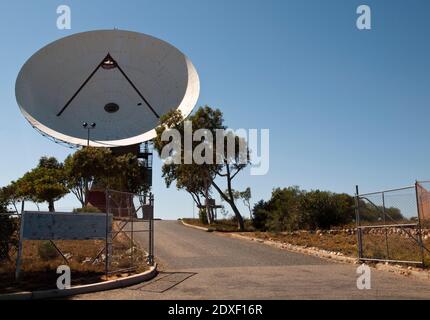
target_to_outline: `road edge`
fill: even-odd
[[[214,230],[209,228],[202,227],[189,224],[185,222],[182,219],[180,220],[183,225],[187,227],[203,231],[208,232],[214,232]]]
[[[276,241],[265,240],[236,233],[228,233],[216,232],[217,235],[229,237],[248,241],[252,241],[260,243],[280,249],[316,257],[334,262],[352,264],[358,265],[360,262],[358,258],[343,255],[336,252],[332,252],[316,248],[308,248],[301,246],[278,242]],[[428,281],[430,280],[430,271],[398,265],[392,265],[384,263],[377,263],[370,266],[377,270],[401,275],[406,277],[410,277],[421,280]]]
[[[61,290],[57,289],[31,292],[22,292],[0,295],[0,300],[34,300],[51,299],[68,297],[80,294],[84,294],[104,291],[126,287],[148,281],[154,278],[158,274],[157,267],[156,263],[151,269],[140,274],[129,276],[129,277],[92,284],[73,287],[69,289]]]
[[[340,262],[352,264],[358,264],[358,259],[337,253],[324,250],[316,248],[308,248],[301,246],[269,240],[265,240],[240,234],[234,233],[220,233],[216,233],[220,235],[225,235],[234,238],[250,241],[256,242],[275,247],[279,249],[286,250],[291,252],[303,254],[320,258],[337,262]]]

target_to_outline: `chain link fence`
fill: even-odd
[[[415,185],[402,188],[383,191],[365,194],[359,194],[357,186],[356,203],[356,216],[359,259],[363,261],[388,262],[401,263],[424,266],[429,264],[429,253],[427,240],[429,235],[428,231],[424,227],[423,205],[423,198],[428,199],[428,214],[430,218],[430,194],[425,191],[421,184],[417,182]]]
[[[20,215],[13,213],[0,213],[0,263],[11,262],[15,256],[17,252],[18,248],[19,239]]]
[[[153,218],[154,198],[152,194],[135,194],[110,190],[106,190],[106,215],[113,215],[114,219],[114,225],[111,232],[107,230],[105,247],[104,251],[107,252],[106,265],[106,273],[109,274],[131,271],[135,271],[144,264],[146,263],[152,266],[154,263],[154,222]],[[114,240],[119,238],[123,238],[119,245]]]
[[[106,216],[106,232],[104,232],[104,222],[102,228],[102,237],[96,240],[65,240],[48,238],[44,239],[20,239],[22,217],[29,212],[17,213],[0,213],[0,293],[4,293],[15,288],[22,290],[45,289],[55,289],[57,276],[56,270],[59,265],[68,265],[72,272],[72,285],[84,284],[102,280],[113,274],[124,274],[143,271],[154,264],[154,229],[153,212],[154,198],[152,194],[143,195],[107,190],[105,194],[106,204],[93,209],[99,213],[75,212],[72,207],[68,212],[64,210],[52,214],[59,215],[65,214],[77,216],[77,224],[72,228],[79,228],[79,223],[86,223],[88,215],[101,215],[103,222]],[[27,203],[27,208],[38,208],[31,203]],[[36,213],[49,213],[35,210]]]

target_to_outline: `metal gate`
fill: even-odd
[[[356,189],[355,204],[358,248],[358,260],[365,261],[403,263],[423,266],[428,263],[429,251],[427,243],[428,231],[425,227],[430,220],[430,194],[425,187],[426,182],[417,182],[412,186],[364,194],[359,194],[358,185]]]
[[[154,198],[152,194],[135,194],[111,190],[106,190],[106,216],[113,215],[114,219],[114,227],[110,230],[106,230],[106,244],[103,251],[106,252],[105,266],[107,275],[112,274],[137,270],[143,263],[154,266],[154,217],[153,213],[154,203]],[[128,238],[129,248],[121,247],[116,247],[113,240],[120,236]],[[127,255],[127,262],[124,262],[124,255]]]

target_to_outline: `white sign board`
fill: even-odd
[[[105,213],[59,213],[37,212],[23,212],[21,231],[22,233],[22,240],[106,240],[107,231],[110,236],[112,225],[112,215],[107,216]]]

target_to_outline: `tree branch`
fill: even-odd
[[[212,183],[212,184],[217,191],[218,191],[220,195],[224,200],[225,201],[230,204],[231,202],[231,201],[219,187],[213,180]]]
[[[231,180],[232,180],[236,177],[238,173],[242,171],[244,168],[245,167],[239,167],[232,177],[231,176]]]

